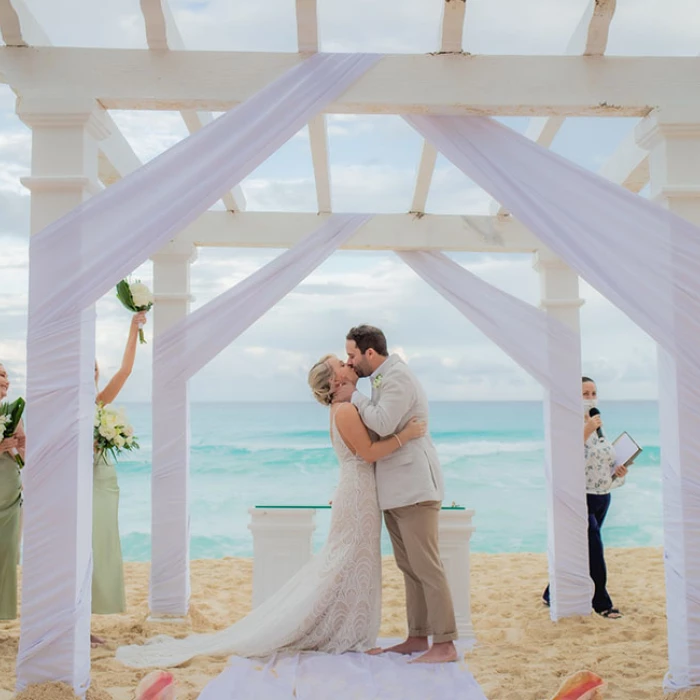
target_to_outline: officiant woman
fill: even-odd
[[[624,465],[616,467],[615,451],[611,442],[605,437],[599,436],[597,430],[603,427],[600,415],[590,415],[590,411],[597,406],[597,386],[592,378],[584,376],[582,380],[582,393],[584,405],[584,421],[583,436],[585,455],[586,493],[588,520],[589,571],[594,584],[594,593],[592,604],[594,611],[604,617],[614,620],[622,617],[620,611],[615,607],[607,590],[607,573],[602,536],[602,527],[611,502],[611,491],[624,484],[628,468]],[[550,605],[550,593],[548,585],[543,595],[543,603]]]

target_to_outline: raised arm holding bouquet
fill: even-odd
[[[117,398],[133,369],[140,330],[146,322],[146,312],[141,310],[132,317],[128,338],[121,365],[104,389],[99,390],[99,366],[95,363],[96,405],[94,448],[93,497],[93,557],[92,614],[121,614],[126,608],[123,565],[118,522],[119,488],[115,466],[111,457],[115,457],[122,451],[138,448],[138,443],[123,411],[110,406]],[[93,644],[103,643],[101,639],[93,636],[91,640]]]
[[[131,282],[123,280],[116,285],[116,295],[119,300],[126,309],[135,313],[144,312],[148,312],[152,308],[154,300],[153,295],[147,286],[138,280]],[[142,328],[145,322],[145,319],[139,326],[138,334],[140,343],[142,344],[146,343]]]

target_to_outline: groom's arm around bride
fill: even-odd
[[[452,600],[440,558],[438,546],[438,518],[444,493],[442,473],[437,453],[430,437],[427,433],[423,438],[412,441],[376,463],[376,476],[378,499],[391,538],[397,565],[404,574],[409,631],[407,640],[391,650],[404,653],[428,650],[428,636],[433,636],[433,648],[419,660],[427,662],[455,661],[456,653],[453,643],[457,636]],[[371,400],[351,386],[339,388],[350,397],[366,426],[381,437],[395,435],[413,416],[428,423],[428,402],[424,390],[412,372],[398,355],[388,355],[386,339],[382,331],[372,326],[358,326],[349,331],[346,341],[348,363],[359,377],[369,377],[372,388]]]

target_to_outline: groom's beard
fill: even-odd
[[[373,370],[364,357],[362,360],[356,364],[354,363],[352,367],[358,378],[365,378],[371,376]]]

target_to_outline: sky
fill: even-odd
[[[305,374],[316,359],[327,352],[343,353],[345,332],[354,324],[369,323],[385,329],[391,350],[400,352],[418,373],[432,400],[527,400],[541,397],[539,385],[392,254],[340,251],[191,380],[191,396],[194,401],[310,401]],[[398,116],[328,116],[333,210],[400,214],[410,209],[422,141]],[[29,194],[19,181],[30,169],[31,133],[14,115],[14,95],[6,85],[0,85],[0,356],[14,380],[13,393],[24,393],[29,217]],[[441,1],[318,0],[321,50],[400,53],[423,53],[438,49]],[[601,396],[610,399],[652,399],[656,397],[656,345],[617,309],[582,281],[581,329],[584,373],[597,379]],[[467,0],[464,51],[488,54],[562,54],[588,0]],[[188,49],[259,51],[296,51],[295,0],[169,0]],[[697,55],[700,50],[700,19],[695,0],[618,0],[607,52],[611,55]],[[142,48],[147,44],[138,0],[25,0],[55,45]],[[249,211],[316,211],[315,191],[307,131],[303,130],[241,183]],[[626,118],[576,118],[567,120],[551,148],[590,170],[598,170],[638,120]],[[246,277],[282,251],[203,248],[192,268],[193,310]],[[452,257],[483,279],[532,304],[539,303],[539,280],[530,255],[456,254]],[[139,157],[147,162],[188,135],[179,113],[116,112],[111,113]],[[425,211],[438,214],[487,214],[490,196],[440,156]],[[98,303],[97,354],[104,376],[119,366],[130,318],[111,294]],[[139,348],[134,373],[119,399],[126,401],[149,401],[151,344]],[[152,265],[146,262],[133,276],[152,284]],[[523,133],[529,120],[509,117],[504,123]]]

